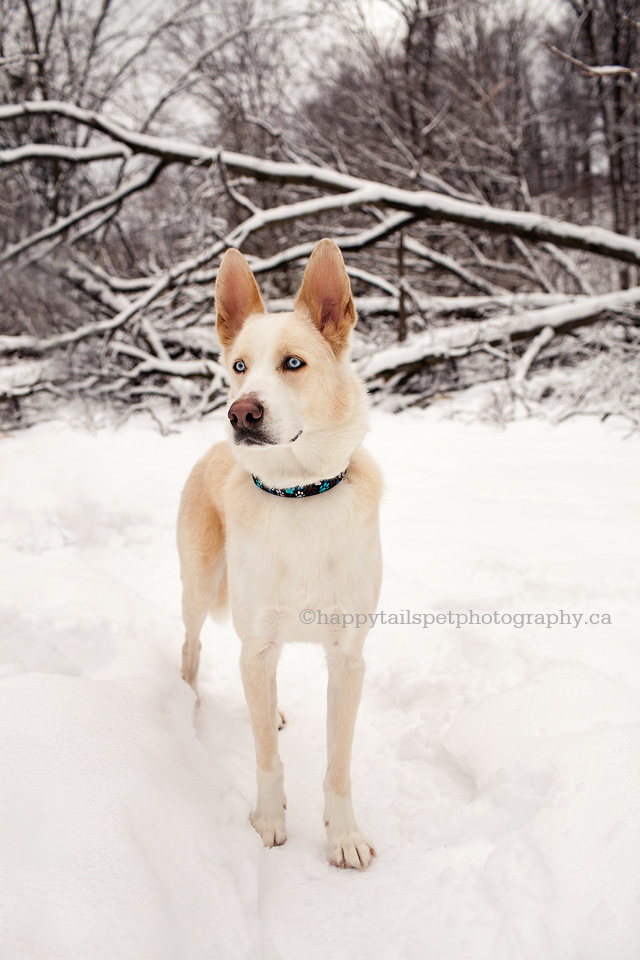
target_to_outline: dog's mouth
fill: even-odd
[[[277,440],[265,433],[255,430],[247,430],[242,427],[235,427],[233,433],[233,442],[248,447],[274,447],[285,446],[290,443],[295,443],[298,437],[302,435],[302,430],[300,430],[289,440]]]
[[[277,441],[263,434],[248,430],[236,429],[234,432],[234,443],[251,446],[277,445]]]
[[[234,432],[234,443],[238,445],[256,446],[277,445],[281,445],[282,441],[279,441],[265,434],[259,433],[253,430],[250,431],[236,428]],[[302,434],[304,430],[300,429],[289,441],[285,441],[285,443],[293,444]]]

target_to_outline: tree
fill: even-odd
[[[597,111],[605,152],[612,211],[612,226],[618,232],[638,236],[640,227],[640,2],[636,0],[566,0],[572,15],[563,36],[557,38],[555,53],[566,55],[565,72],[580,70],[584,78],[582,88],[587,88],[593,111]]]

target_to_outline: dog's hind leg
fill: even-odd
[[[222,563],[222,575],[220,571],[220,563],[210,563],[196,566],[192,564],[182,564],[183,591],[182,598],[182,610],[185,629],[185,640],[182,650],[182,676],[197,693],[197,677],[199,666],[201,646],[200,633],[208,612],[216,598],[221,578],[227,575]]]
[[[197,693],[197,677],[201,650],[200,633],[208,612],[213,606],[220,608],[227,604],[225,544],[224,528],[219,511],[207,496],[206,463],[201,460],[191,473],[183,492],[178,519],[178,544],[183,591],[182,598],[182,609],[185,628],[185,640],[182,651],[182,675]]]

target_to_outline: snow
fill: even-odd
[[[238,668],[239,643],[230,625],[205,626],[200,711],[179,675],[181,636],[179,578],[173,531],[179,491],[195,459],[223,434],[220,414],[163,438],[149,422],[131,421],[116,431],[57,422],[0,439],[0,730],[3,782],[0,797],[0,941],[11,960],[91,960],[95,958],[326,960],[379,957],[391,960],[635,960],[640,939],[640,657],[638,653],[640,449],[614,421],[574,420],[555,428],[531,418],[504,429],[447,418],[436,408],[396,416],[374,411],[368,445],[383,467],[387,487],[382,518],[385,577],[379,610],[390,613],[585,614],[581,624],[492,623],[376,626],[367,638],[367,676],[354,747],[354,800],[361,825],[379,854],[366,874],[335,870],[326,860],[323,811],[325,669],[320,651],[306,644],[284,650],[278,684],[288,724],[280,734],[288,800],[288,841],[282,848],[264,850],[248,819],[254,796],[254,753]],[[592,612],[612,622],[587,623]]]

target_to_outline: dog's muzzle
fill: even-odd
[[[264,408],[255,396],[247,395],[233,402],[228,411],[228,418],[234,430],[234,439],[236,443],[245,443],[251,445],[274,444],[273,440],[264,433]]]

